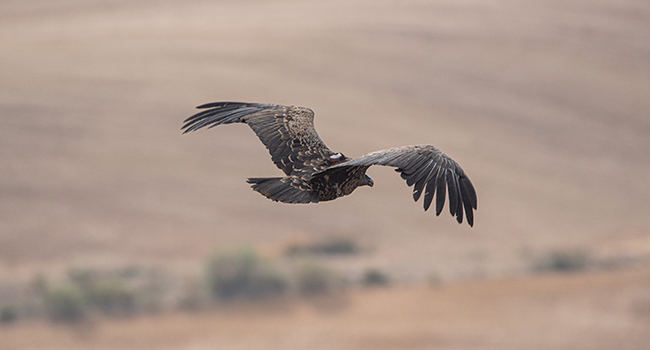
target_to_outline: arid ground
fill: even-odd
[[[544,349],[646,349],[649,341],[648,330],[650,323],[650,270],[645,270],[565,276],[461,283],[446,287],[432,288],[396,288],[351,294],[342,309],[324,309],[301,303],[287,309],[271,310],[239,307],[202,314],[175,314],[116,321],[105,321],[89,331],[65,327],[54,328],[44,324],[30,324],[2,330],[3,349],[266,349]]]
[[[245,306],[189,314],[175,312],[102,322],[82,331],[35,320],[0,327],[0,347],[11,349],[268,349],[500,349],[646,349],[650,339],[650,3],[641,0],[593,1],[438,0],[434,1],[247,1],[5,0],[0,3],[0,281],[30,280],[35,274],[56,274],[72,266],[142,264],[195,273],[214,249],[251,245],[267,256],[277,256],[290,242],[347,236],[361,245],[362,253],[325,262],[350,276],[371,266],[387,272],[396,283],[382,290],[352,290],[341,309],[323,311],[300,299],[283,311],[268,312]],[[220,100],[249,101],[309,106],[316,112],[316,129],[330,148],[350,156],[404,144],[433,144],[457,160],[472,179],[479,196],[475,228],[456,224],[446,210],[439,218],[412,201],[409,188],[390,168],[370,168],[375,185],[336,201],[306,206],[275,204],[247,188],[246,177],[280,176],[263,146],[245,125],[230,125],[181,136],[180,124],[201,103]],[[598,262],[595,267],[565,275],[531,273],[536,260],[556,251],[579,251]],[[431,275],[441,284],[430,287]]]

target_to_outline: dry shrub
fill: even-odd
[[[286,278],[277,272],[269,262],[261,260],[253,250],[248,249],[231,252],[222,252],[214,254],[209,260],[206,266],[206,282],[211,295],[215,300],[224,301],[243,298],[248,299],[257,299],[281,295],[287,290],[288,284]]]

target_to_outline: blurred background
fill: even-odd
[[[0,341],[2,349],[472,349],[646,349],[650,340],[650,58],[650,4],[646,1],[514,1],[502,0],[368,1],[249,1],[3,0],[0,4]],[[308,106],[316,112],[316,129],[331,149],[353,156],[398,145],[433,144],[457,160],[473,180],[479,199],[475,228],[456,224],[446,209],[439,218],[414,203],[404,182],[390,168],[370,168],[376,187],[358,189],[352,196],[316,205],[286,205],[272,202],[250,190],[245,178],[280,175],[263,146],[245,125],[230,125],[181,136],[180,124],[201,103],[226,100]]]

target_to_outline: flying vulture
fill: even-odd
[[[373,181],[365,172],[372,165],[394,166],[409,186],[413,186],[413,197],[416,202],[424,192],[423,206],[425,211],[429,208],[437,191],[435,203],[436,215],[441,213],[447,194],[449,199],[449,211],[462,224],[464,212],[469,225],[473,226],[473,209],[477,209],[477,196],[471,181],[457,163],[444,153],[430,145],[403,146],[372,152],[354,159],[329,149],[315,131],[313,122],[314,114],[312,110],[304,107],[235,102],[213,102],[196,107],[204,110],[186,119],[182,128],[187,133],[201,128],[233,123],[244,123],[250,126],[269,151],[273,161],[287,176],[281,177],[248,178],[248,183],[252,184],[252,189],[272,200],[287,203],[313,203],[332,200],[350,194],[359,186],[373,186]]]

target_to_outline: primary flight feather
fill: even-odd
[[[244,123],[250,126],[269,151],[273,161],[287,176],[280,177],[248,178],[254,190],[273,200],[288,203],[312,203],[331,200],[350,194],[359,186],[373,186],[374,182],[365,172],[372,165],[394,166],[409,186],[413,186],[413,197],[416,202],[424,193],[423,205],[426,212],[435,198],[436,215],[440,215],[447,195],[449,199],[449,211],[461,224],[465,215],[468,225],[473,226],[473,210],[477,209],[477,198],[475,190],[470,180],[459,165],[447,155],[431,145],[402,146],[373,152],[352,160],[340,153],[331,151],[320,138],[314,128],[313,111],[305,107],[235,102],[215,102],[198,106],[202,111],[186,119],[182,128],[185,133],[205,127],[211,128],[221,124]]]

